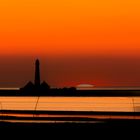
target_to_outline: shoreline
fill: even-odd
[[[35,96],[46,97],[132,97],[132,96],[136,97],[140,97],[140,88],[139,90],[137,89],[134,90],[134,89],[104,89],[85,90],[77,90],[73,91],[65,90],[67,91],[63,90],[53,90],[41,92],[37,91],[39,92],[33,92],[29,91],[23,92],[20,90],[2,90],[1,88],[0,93],[0,97],[3,96],[12,96],[21,97],[30,96],[37,97]]]

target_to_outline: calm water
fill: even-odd
[[[0,97],[0,109],[3,110],[44,110],[71,111],[109,111],[136,112],[140,112],[140,97],[38,97]]]

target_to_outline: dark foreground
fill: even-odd
[[[12,132],[12,134],[17,134],[17,132],[24,136],[27,134],[29,134],[33,136],[40,135],[40,137],[44,136],[46,137],[50,136],[49,137],[61,136],[65,137],[66,134],[66,140],[68,136],[69,137],[74,137],[77,135],[81,136],[100,137],[108,136],[113,138],[114,137],[120,136],[121,135],[126,136],[130,136],[128,135],[134,136],[138,135],[139,137],[140,125],[140,120],[109,120],[111,121],[92,123],[17,123],[1,122],[0,125],[0,129],[1,135],[4,131],[5,132],[8,134]]]
[[[35,116],[34,117],[30,117],[18,116],[20,117],[12,116],[1,116],[0,121],[1,119],[0,126],[0,134],[6,133],[7,134],[11,133],[16,135],[19,134],[22,136],[28,135],[35,136],[36,138],[37,135],[45,137],[51,136],[52,137],[61,136],[65,137],[65,135],[67,135],[66,140],[68,136],[69,137],[74,137],[77,135],[81,137],[81,136],[92,137],[103,137],[107,136],[112,137],[110,136],[116,137],[121,135],[128,136],[138,136],[139,138],[140,130],[140,125],[139,112],[132,112],[134,113],[126,112],[62,112],[51,111],[43,112],[39,111],[41,112],[35,112]],[[7,112],[6,110],[2,112],[4,113],[8,113],[16,114],[20,113],[25,115],[25,113],[29,114],[34,112],[26,111],[9,111]],[[115,117],[115,118],[109,119],[97,117],[96,119],[95,115],[100,116],[111,115]],[[48,117],[38,117],[37,113],[41,114],[46,113],[54,116]],[[81,119],[80,115],[88,115],[88,116],[93,115],[93,118],[83,117]],[[66,117],[65,115],[79,115],[78,117],[70,117],[72,116]],[[116,115],[120,116],[119,119],[115,119]],[[64,115],[64,116],[59,117],[58,114],[59,112],[59,115]],[[123,116],[127,116],[128,120],[123,118],[127,118]],[[48,121],[49,122],[44,122],[44,121]],[[137,115],[137,119],[135,118]],[[8,135],[3,135],[6,136]]]
[[[109,139],[113,140],[118,139],[116,140],[125,139],[133,139],[131,140],[139,139],[140,135],[140,120],[115,120],[111,121],[98,123],[13,123],[1,122],[0,125],[0,138],[3,139],[16,139],[20,140],[21,139],[26,140],[30,139],[45,140],[53,140],[51,139],[59,140],[63,140],[61,139],[68,140],[83,140],[81,139],[88,140],[100,140],[98,139],[105,140],[109,140]]]

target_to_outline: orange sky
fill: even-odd
[[[50,61],[48,65],[50,67],[49,74],[50,75],[49,80],[52,85],[66,85],[72,83],[76,84],[82,82],[90,83],[94,84],[99,83],[111,83],[108,85],[133,85],[140,85],[140,75],[138,71],[140,68],[139,64],[140,56],[140,0],[118,0],[116,1],[110,0],[52,0],[48,1],[44,0],[25,0],[21,1],[17,0],[2,0],[0,3],[0,55],[1,60],[0,64],[12,66],[14,65],[13,72],[16,78],[16,72],[15,71],[19,65],[19,60],[22,61],[22,69],[28,65],[31,65],[32,61],[35,57],[39,57],[44,62],[46,59]],[[63,75],[61,75],[64,84],[56,81],[54,76],[55,72],[52,72],[56,65],[61,66],[63,63],[63,66],[58,74],[62,73],[64,74],[65,70],[68,66],[68,62],[74,64],[68,74],[69,76],[63,79]],[[3,72],[0,76],[7,75],[8,78],[2,77],[0,81],[0,84],[4,85],[3,81],[7,81],[11,82],[9,77],[13,79],[6,69],[0,71]],[[16,81],[20,81],[20,79],[15,78],[14,84],[19,86],[24,83],[25,78],[21,76],[21,83],[16,84]],[[81,72],[81,70],[85,64],[87,69],[86,72]],[[99,62],[100,66],[93,67],[92,62],[95,63]],[[30,77],[30,73],[25,70],[24,74]],[[115,73],[119,73],[118,77],[120,78],[115,79]],[[111,62],[106,64],[108,65],[104,65],[104,60]],[[80,59],[84,59],[84,63],[80,64]],[[26,57],[26,62],[21,60]],[[44,73],[43,77],[49,77]],[[120,67],[119,72],[118,72],[117,68]],[[130,71],[131,67],[135,68]],[[67,62],[63,62],[65,58]],[[6,61],[2,62],[3,58]],[[122,65],[118,62],[124,63]],[[114,73],[111,72],[113,68]],[[102,72],[105,70],[109,72]],[[79,67],[76,67],[78,63]],[[116,84],[110,84],[112,83],[118,83]],[[117,67],[115,70],[114,67]]]

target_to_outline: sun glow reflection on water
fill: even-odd
[[[123,112],[140,112],[140,97],[39,97],[39,100],[37,104],[38,97],[0,97],[0,109],[3,110],[42,110],[47,111],[45,110],[62,111],[104,111]]]

